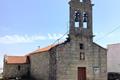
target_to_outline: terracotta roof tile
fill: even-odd
[[[40,48],[26,55],[27,56],[28,56],[39,53],[46,52],[50,50],[50,49],[55,47],[59,45],[64,43],[64,41],[57,44],[51,45],[50,45],[46,47],[42,48]]]
[[[24,64],[28,62],[27,57],[28,56],[7,56],[6,55],[5,60],[8,64]]]
[[[55,47],[56,45],[49,45],[50,46],[44,47],[44,48],[40,48],[27,55],[32,55],[32,54],[41,53],[41,52],[46,52],[49,51],[51,48]],[[58,44],[57,44],[58,45]]]
[[[47,51],[54,47],[55,46],[57,45],[49,45],[49,46],[42,48],[37,49],[35,52],[42,52]]]

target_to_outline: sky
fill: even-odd
[[[29,53],[35,50],[39,47],[44,47],[51,44],[57,39],[67,32],[69,28],[69,6],[68,4],[69,0],[0,0],[0,67],[4,66],[3,65],[3,56],[6,55],[24,55]],[[95,4],[93,8],[93,31],[95,36],[94,38],[94,42],[95,42],[106,48],[108,44],[120,43],[120,17],[120,4],[119,6],[120,0],[92,0],[92,3]]]

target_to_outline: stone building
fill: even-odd
[[[36,80],[107,80],[107,50],[104,48],[93,42],[93,38],[92,14],[92,7],[93,5],[90,0],[72,0],[69,2],[70,8],[70,18],[69,23],[70,23],[69,27],[70,27],[68,36],[67,40],[62,43],[54,45],[51,45],[47,47],[40,49],[37,50],[25,56],[28,62],[20,63],[23,60],[18,60],[17,64],[15,64],[15,65],[11,63],[11,65],[8,64],[7,61],[9,62],[9,55],[4,61],[4,77],[8,77],[11,75],[15,76],[22,75],[27,75],[27,74]],[[18,72],[21,74],[11,74],[10,73],[14,73],[11,71]],[[22,69],[21,70],[21,72],[19,71],[19,65]],[[8,70],[11,72],[6,73]],[[11,66],[9,68],[6,66]],[[26,69],[26,72],[23,71]],[[14,58],[13,59],[16,61]],[[13,68],[16,67],[18,68]]]
[[[4,68],[3,72],[4,70],[3,74],[4,78],[11,78],[24,77],[29,75],[29,62],[26,56],[5,56],[4,61],[4,66],[3,70]]]

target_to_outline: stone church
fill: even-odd
[[[51,45],[50,45],[47,47],[38,49],[35,51],[34,51],[27,55],[23,56],[5,56],[4,59],[4,67],[3,72],[4,78],[17,78],[22,77],[29,76],[35,80],[107,80],[107,50],[94,42],[93,41],[93,29],[92,23],[93,25],[92,18],[92,9],[93,5],[91,2],[91,0],[72,0],[69,2],[70,16],[69,14],[70,19],[69,26],[69,31],[68,38],[63,42],[59,44]]]

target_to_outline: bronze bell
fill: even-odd
[[[75,14],[75,22],[79,22],[80,18],[80,14],[81,13],[77,12]]]
[[[83,20],[83,22],[87,22],[87,17],[84,17]]]
[[[87,17],[87,14],[85,12],[84,17]]]
[[[83,22],[87,22],[87,15],[88,14],[84,13],[83,18]]]
[[[75,17],[75,22],[79,22],[79,17]]]

